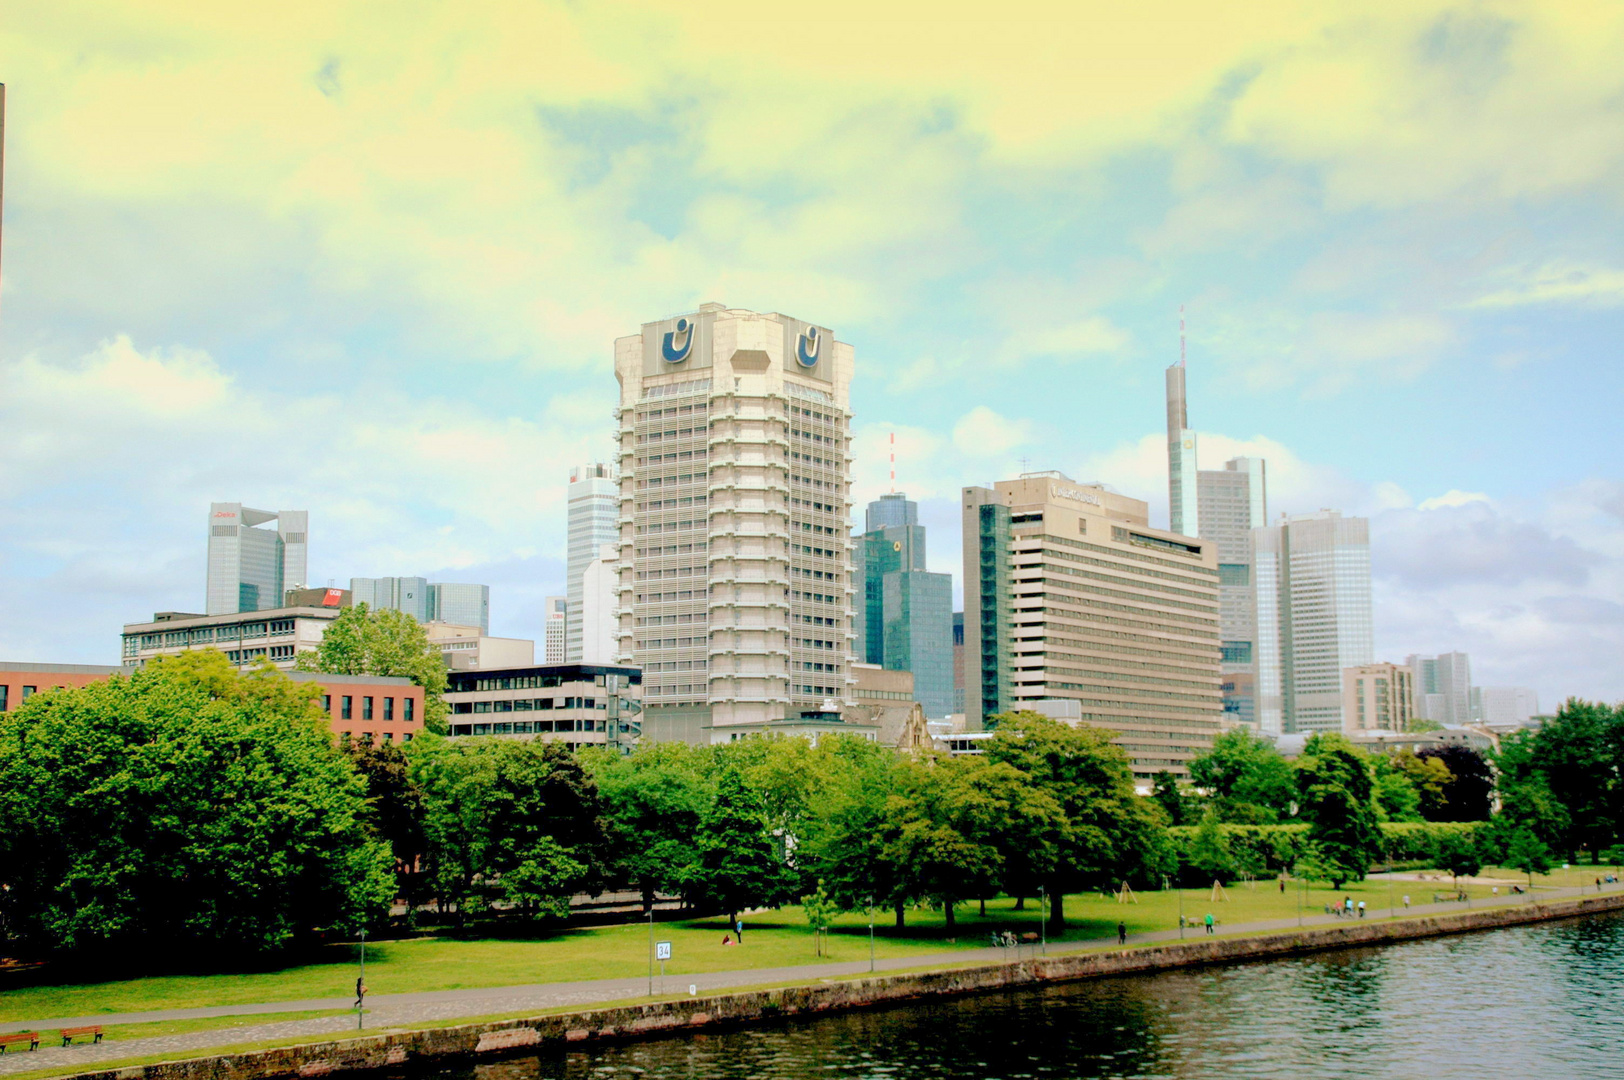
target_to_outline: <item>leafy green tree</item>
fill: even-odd
[[[680,893],[693,874],[700,823],[711,798],[699,752],[681,743],[642,745],[633,754],[583,753],[583,757],[594,776],[601,796],[608,849],[613,853],[611,874],[640,890],[645,914],[652,910],[657,892]]]
[[[1424,761],[1441,761],[1451,776],[1443,788],[1441,814],[1434,820],[1447,821],[1485,821],[1491,814],[1494,785],[1494,774],[1484,756],[1469,747],[1458,744],[1447,744],[1442,746],[1425,748],[1417,756]]]
[[[1059,825],[1049,838],[1056,856],[1045,886],[1051,900],[1050,921],[1056,932],[1065,926],[1064,894],[1085,887],[1110,888],[1126,880],[1153,881],[1173,871],[1172,852],[1158,811],[1135,792],[1132,772],[1124,751],[1113,742],[1113,733],[1086,726],[1070,727],[1036,713],[1022,711],[998,716],[995,736],[986,743],[986,759],[1010,764],[1051,797],[1060,809]]]
[[[1228,839],[1222,830],[1216,810],[1210,807],[1197,828],[1190,850],[1190,864],[1203,873],[1203,882],[1229,879],[1234,875],[1235,865]]]
[[[1318,863],[1325,868],[1335,889],[1348,880],[1363,880],[1381,844],[1372,795],[1373,787],[1370,767],[1362,753],[1338,733],[1311,735],[1297,761],[1297,784],[1301,815],[1309,822],[1308,841],[1315,847]]]
[[[730,924],[739,909],[778,906],[795,897],[797,878],[787,861],[784,837],[773,832],[757,795],[748,788],[739,769],[724,765],[714,778],[714,796],[702,814],[698,832],[694,838],[695,857],[683,886],[691,906],[708,906],[728,913]]]
[[[1384,755],[1373,757],[1373,795],[1379,821],[1411,822],[1424,820],[1420,811],[1420,794],[1408,773]]]
[[[1446,791],[1453,777],[1443,759],[1436,756],[1424,758],[1418,756],[1406,747],[1393,756],[1393,765],[1406,776],[1416,791],[1418,800],[1417,809],[1425,821],[1442,821],[1446,812]]]
[[[355,770],[364,779],[367,805],[366,820],[376,835],[387,842],[394,859],[398,893],[407,900],[409,910],[422,899],[420,864],[426,853],[421,793],[411,779],[407,759],[403,749],[395,744],[352,740],[340,744]]]
[[[819,749],[831,754],[841,765],[829,771],[829,781],[818,802],[818,811],[808,824],[800,851],[805,869],[827,886],[829,895],[846,911],[880,905],[893,908],[898,929],[904,926],[906,905],[914,899],[909,869],[898,862],[899,807],[905,802],[903,791],[910,761],[869,741],[852,738],[825,739],[819,741]]]
[[[1187,824],[1186,797],[1180,789],[1176,779],[1172,773],[1166,770],[1160,770],[1155,776],[1153,783],[1152,797],[1161,808],[1166,816],[1168,825],[1177,826]]]
[[[1223,821],[1244,824],[1271,824],[1289,817],[1296,793],[1290,765],[1269,741],[1253,734],[1245,727],[1237,727],[1214,738],[1212,749],[1190,761],[1191,783],[1208,794]]]
[[[1526,872],[1531,890],[1533,874],[1547,874],[1554,866],[1550,848],[1530,828],[1518,827],[1512,832],[1507,848],[1505,865]]]
[[[317,687],[295,683],[268,667],[239,675],[218,651],[204,650],[156,660],[134,674],[79,688],[47,692],[0,716],[0,890],[5,925],[21,947],[41,951],[76,950],[98,957],[249,956],[278,952],[318,929],[348,931],[385,916],[393,891],[389,849],[367,829],[364,785],[334,742],[314,699]]]
[[[601,807],[595,784],[572,753],[562,743],[497,739],[444,739],[425,735],[408,746],[412,779],[422,793],[428,869],[443,907],[454,904],[460,916],[488,910],[494,902],[505,902],[530,917],[563,915],[572,894],[599,886],[605,861]]]
[[[838,910],[837,904],[831,899],[820,880],[815,891],[802,899],[803,911],[815,938],[816,955],[820,956],[824,955],[824,938]]]
[[[299,654],[295,666],[300,670],[332,674],[369,675],[406,678],[424,689],[424,722],[426,731],[444,734],[448,709],[443,697],[448,684],[445,662],[439,650],[429,643],[423,626],[407,613],[391,609],[372,610],[363,602],[346,609],[327,625],[317,650]]]
[[[1619,835],[1624,794],[1624,715],[1605,705],[1569,699],[1552,719],[1533,732],[1520,733],[1512,739],[1525,741],[1529,759],[1526,767],[1515,761],[1516,744],[1509,750],[1502,744],[1502,756],[1507,759],[1502,768],[1515,782],[1536,771],[1567,814],[1567,827],[1552,845],[1565,851],[1570,861],[1576,861],[1580,849],[1590,849],[1594,858]]]
[[[1475,834],[1463,832],[1447,832],[1439,839],[1438,865],[1451,873],[1457,888],[1460,876],[1472,877],[1479,873],[1483,863],[1481,847]]]

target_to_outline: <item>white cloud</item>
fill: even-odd
[[[1512,284],[1484,295],[1464,305],[1471,308],[1499,308],[1558,303],[1614,306],[1624,302],[1624,270],[1599,265],[1564,262],[1551,262],[1531,271],[1516,272],[1509,275],[1513,280]]]
[[[1417,509],[1421,511],[1460,507],[1474,503],[1489,503],[1493,501],[1485,494],[1452,489],[1443,495],[1429,498],[1418,504]]]

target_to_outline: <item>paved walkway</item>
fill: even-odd
[[[113,1025],[228,1016],[243,1016],[243,1024],[181,1034],[128,1039],[65,1048],[42,1044],[39,1051],[0,1054],[0,1076],[68,1064],[85,1065],[157,1054],[181,1054],[264,1040],[344,1034],[356,1030],[355,1014],[255,1024],[250,1019],[257,1014],[351,1009],[354,997],[333,997],[257,1004],[59,1018],[0,1023],[0,1032],[53,1029],[91,1024]],[[370,996],[365,1028],[374,1031],[428,1021],[579,1006],[639,998],[648,994],[647,977]],[[753,985],[830,980],[869,973],[867,961],[677,975],[655,976],[656,994],[681,994],[691,985],[702,993]],[[988,948],[877,959],[872,969],[879,972],[930,967],[959,967],[1032,957],[1040,951],[1036,945],[1007,949]],[[1254,933],[1298,927],[1297,917],[1217,926],[1218,934]],[[1201,926],[1129,935],[1129,944],[1146,944],[1201,936]],[[1047,955],[1058,955],[1112,946],[1114,937],[1047,945]],[[1398,908],[1411,916],[1464,911],[1468,904],[1454,902]],[[1593,886],[1585,888],[1540,888],[1541,900],[1596,894]],[[1330,925],[1347,920],[1318,911],[1304,911],[1300,925]],[[1491,901],[1476,900],[1470,905],[1478,909],[1530,903],[1530,896],[1510,896]],[[1395,881],[1397,897],[1408,887],[1413,897],[1432,893],[1434,882]],[[1371,918],[1387,916],[1387,908],[1372,908]],[[1624,885],[1604,886],[1606,892],[1620,892]]]

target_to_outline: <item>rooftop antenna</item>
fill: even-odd
[[[895,487],[895,435],[894,430],[890,433],[890,493],[894,494],[896,490]]]
[[[1179,309],[1180,356],[1179,363],[1181,367],[1186,367],[1185,328],[1185,309],[1182,303]]]

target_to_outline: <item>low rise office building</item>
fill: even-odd
[[[200,648],[216,648],[233,664],[241,669],[253,666],[263,659],[282,669],[291,669],[299,653],[317,650],[327,625],[340,614],[341,607],[302,606],[216,615],[176,612],[157,612],[150,622],[126,624],[122,631],[121,656],[126,664],[140,664],[159,655],[172,655]]]
[[[561,664],[450,672],[446,701],[450,709],[449,732],[451,736],[496,736],[563,741],[573,748],[594,745],[618,745],[628,749],[639,735],[642,698],[642,672],[636,666]]]
[[[1414,717],[1414,675],[1409,667],[1390,663],[1377,663],[1344,668],[1342,718],[1343,732],[1353,734],[1368,731],[1406,732],[1410,730]]]
[[[468,671],[527,667],[535,664],[535,645],[534,640],[490,637],[479,626],[432,622],[424,626],[428,641],[440,650],[448,668],[454,671]]]

